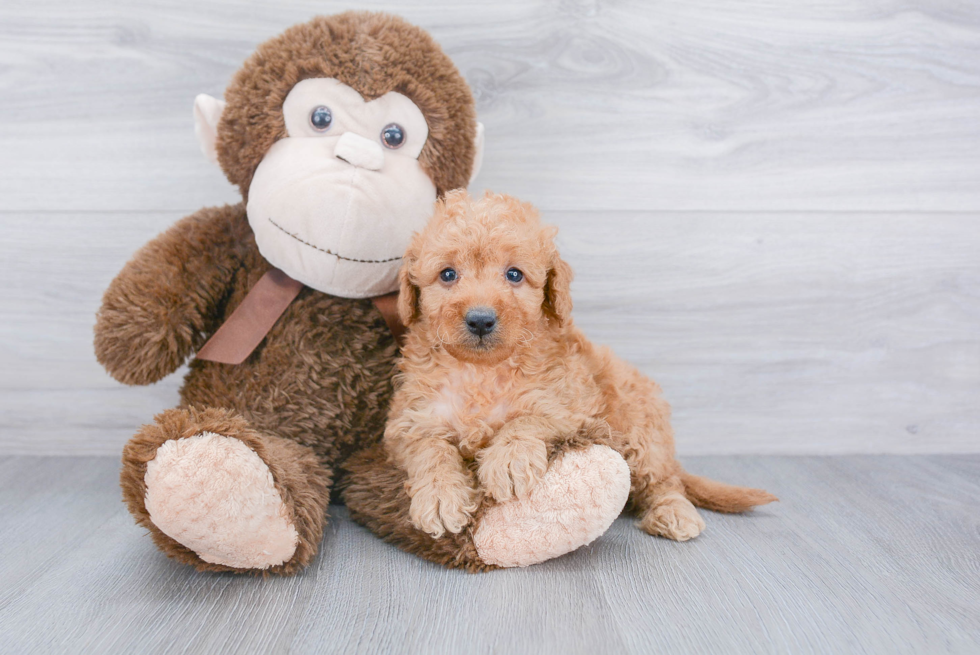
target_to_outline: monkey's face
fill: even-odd
[[[414,231],[422,230],[432,213],[437,190],[417,161],[428,136],[428,126],[422,113],[409,98],[393,91],[367,103],[355,89],[333,79],[313,78],[296,83],[282,104],[287,135],[268,150],[254,173],[248,196],[247,214],[260,251],[270,263],[313,289],[344,297],[361,298],[384,294],[397,289],[397,270]]]

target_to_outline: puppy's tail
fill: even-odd
[[[686,497],[696,506],[719,512],[730,513],[737,513],[749,510],[756,506],[778,501],[777,497],[763,490],[730,485],[687,473],[683,470],[680,475],[684,488]]]

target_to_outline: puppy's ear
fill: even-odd
[[[572,309],[572,303],[570,291],[570,286],[573,276],[572,268],[556,254],[553,259],[552,266],[548,272],[544,290],[544,296],[543,309],[546,315],[556,319],[559,326],[563,325],[570,317]]]
[[[406,327],[411,325],[419,318],[419,288],[411,281],[409,271],[416,260],[410,251],[406,256],[399,271],[399,293],[397,301],[397,310],[401,321]]]

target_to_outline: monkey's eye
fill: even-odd
[[[395,123],[391,123],[384,127],[381,134],[381,139],[385,146],[391,149],[396,149],[402,146],[405,141],[405,132],[401,126]]]
[[[522,281],[524,277],[523,273],[519,269],[511,267],[507,270],[506,275],[507,280],[513,283],[518,283]]]
[[[447,268],[442,270],[439,277],[444,282],[449,283],[454,282],[457,278],[457,272],[452,268]]]
[[[332,112],[327,106],[318,106],[313,109],[310,115],[310,122],[314,129],[321,132],[328,130],[332,123]]]

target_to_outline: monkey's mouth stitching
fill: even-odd
[[[268,218],[270,223],[284,233],[303,244],[314,249],[337,258],[341,260],[359,263],[386,263],[403,259],[403,257],[394,257],[386,259],[378,260],[359,259],[347,257],[338,254],[310,243],[301,238],[297,235],[288,231],[270,218]]]

